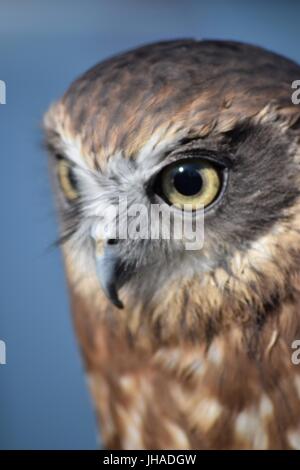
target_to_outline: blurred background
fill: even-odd
[[[47,160],[41,145],[42,138],[40,128],[41,118],[50,103],[60,96],[74,78],[99,61],[110,55],[148,42],[180,37],[234,39],[261,45],[300,62],[299,28],[300,4],[297,0],[269,1],[208,0],[150,0],[0,0],[0,79],[7,83],[7,105],[0,105],[0,193],[1,216],[0,245],[1,254],[0,273],[0,339],[7,343],[7,365],[0,365],[0,449],[93,449],[97,447],[96,425],[90,400],[87,392],[82,366],[73,332],[60,252],[48,248],[57,236],[56,220],[47,175]]]

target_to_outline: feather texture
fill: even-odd
[[[292,362],[292,343],[300,337],[300,170],[299,130],[300,108],[291,104],[291,83],[300,76],[300,67],[289,60],[256,47],[227,41],[198,41],[186,40],[159,43],[137,49],[98,64],[72,84],[62,99],[52,106],[45,117],[45,131],[50,153],[58,154],[72,163],[79,188],[79,199],[75,206],[65,201],[60,187],[54,182],[64,239],[63,249],[75,324],[104,441],[107,447],[117,449],[300,449],[300,367]],[[173,240],[119,240],[118,251],[125,267],[120,295],[125,309],[117,310],[104,295],[96,278],[95,251],[102,254],[103,242],[95,243],[90,235],[105,225],[105,207],[116,204],[120,195],[126,196],[130,206],[138,201],[150,210],[154,195],[149,194],[149,181],[158,170],[183,156],[205,152],[230,163],[228,183],[220,204],[205,215],[205,240],[202,250],[189,252]],[[51,154],[51,165],[55,169],[56,162]]]

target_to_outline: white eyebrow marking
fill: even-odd
[[[166,125],[165,127],[161,127],[154,132],[150,138],[139,151],[136,158],[137,163],[145,168],[150,167],[160,162],[159,161],[165,153],[173,149],[177,145],[179,141],[185,137],[187,133],[187,129],[181,128],[179,124],[174,123],[172,126]]]
[[[86,170],[91,171],[86,162],[85,159],[82,154],[82,151],[79,137],[75,137],[71,139],[66,137],[65,135],[61,135],[62,146],[62,150],[68,159],[69,159],[77,166]]]

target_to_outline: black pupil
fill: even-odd
[[[194,168],[191,166],[182,166],[177,169],[177,171],[174,176],[173,183],[176,190],[181,194],[185,196],[194,196],[200,192],[203,184],[203,181],[198,169]]]
[[[70,166],[68,169],[68,177],[71,185],[73,189],[77,190],[78,189],[78,185],[76,177],[72,168]]]

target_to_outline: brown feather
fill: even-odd
[[[278,212],[276,220],[244,232],[249,238],[247,248],[235,247],[226,266],[220,265],[212,271],[190,277],[183,275],[168,279],[147,296],[139,285],[124,284],[121,295],[125,308],[120,311],[109,303],[99,287],[95,273],[83,271],[68,242],[64,247],[65,261],[71,296],[74,320],[105,445],[112,449],[281,449],[300,448],[300,369],[291,360],[293,340],[300,339],[300,224],[299,197],[294,196]],[[72,144],[90,168],[105,172],[108,161],[120,150],[125,159],[133,160],[152,138],[152,152],[163,141],[180,141],[182,145],[192,145],[194,139],[201,141],[201,145],[224,146],[245,126],[260,126],[267,131],[272,128],[274,139],[290,143],[296,169],[287,185],[299,185],[299,108],[291,105],[291,82],[299,77],[300,67],[288,60],[255,47],[228,42],[208,41],[176,41],[143,47],[99,64],[76,81],[61,100],[51,108],[44,121],[49,145],[57,151]],[[207,241],[206,251],[210,254],[216,239],[217,235]],[[259,147],[269,144],[258,136]]]

